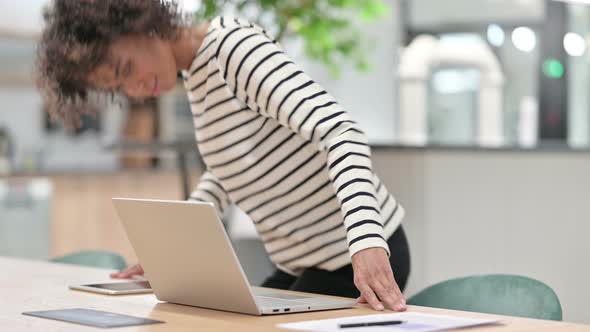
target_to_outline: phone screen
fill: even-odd
[[[136,290],[151,289],[149,282],[145,281],[135,281],[133,282],[110,283],[96,284],[88,284],[83,286],[115,291],[125,291]]]

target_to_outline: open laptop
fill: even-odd
[[[114,198],[113,203],[130,241],[149,279],[150,284],[156,296],[160,300],[173,303],[257,315],[277,314],[347,308],[355,306],[356,300],[342,300],[310,295],[306,296],[293,295],[250,286],[214,207],[212,203]]]

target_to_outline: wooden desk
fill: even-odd
[[[352,309],[259,317],[164,303],[159,303],[153,295],[140,295],[115,297],[68,290],[67,285],[72,284],[107,281],[109,271],[104,270],[0,257],[0,330],[13,332],[30,331],[58,331],[62,332],[77,331],[99,331],[99,329],[20,315],[25,311],[47,310],[80,307],[164,320],[166,324],[118,329],[122,331],[192,331],[237,331],[241,332],[254,331],[259,332],[280,330],[275,325],[279,323],[376,313],[363,305]],[[506,325],[483,327],[464,331],[529,331],[533,332],[590,331],[590,325],[582,325],[509,317],[498,317]],[[410,306],[409,311],[429,313],[456,314],[467,317],[494,317],[489,315]]]

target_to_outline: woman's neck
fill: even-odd
[[[172,42],[172,50],[176,63],[177,71],[187,70],[190,66],[194,58],[204,39],[209,27],[209,21],[194,27],[186,27],[180,28],[178,39]]]

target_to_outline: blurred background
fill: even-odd
[[[514,0],[286,1],[216,1],[180,0],[181,9],[198,20],[223,13],[239,15],[259,22],[280,39],[285,49],[311,76],[337,98],[366,131],[372,144],[375,170],[408,211],[404,224],[410,241],[412,270],[406,294],[410,295],[430,284],[450,278],[483,273],[521,274],[541,280],[554,288],[562,303],[565,320],[590,323],[585,300],[590,293],[590,221],[590,49],[590,1]],[[41,11],[47,0],[0,0],[0,255],[42,259],[53,258],[85,250],[107,250],[121,255],[129,264],[137,261],[109,201],[115,196],[162,199],[184,199],[203,170],[196,148],[189,106],[180,81],[176,91],[142,104],[124,101],[96,105],[100,116],[84,118],[84,127],[71,133],[50,121],[32,79],[37,39],[43,26]],[[272,270],[251,223],[240,211],[232,208],[224,219],[251,282],[258,283]]]

